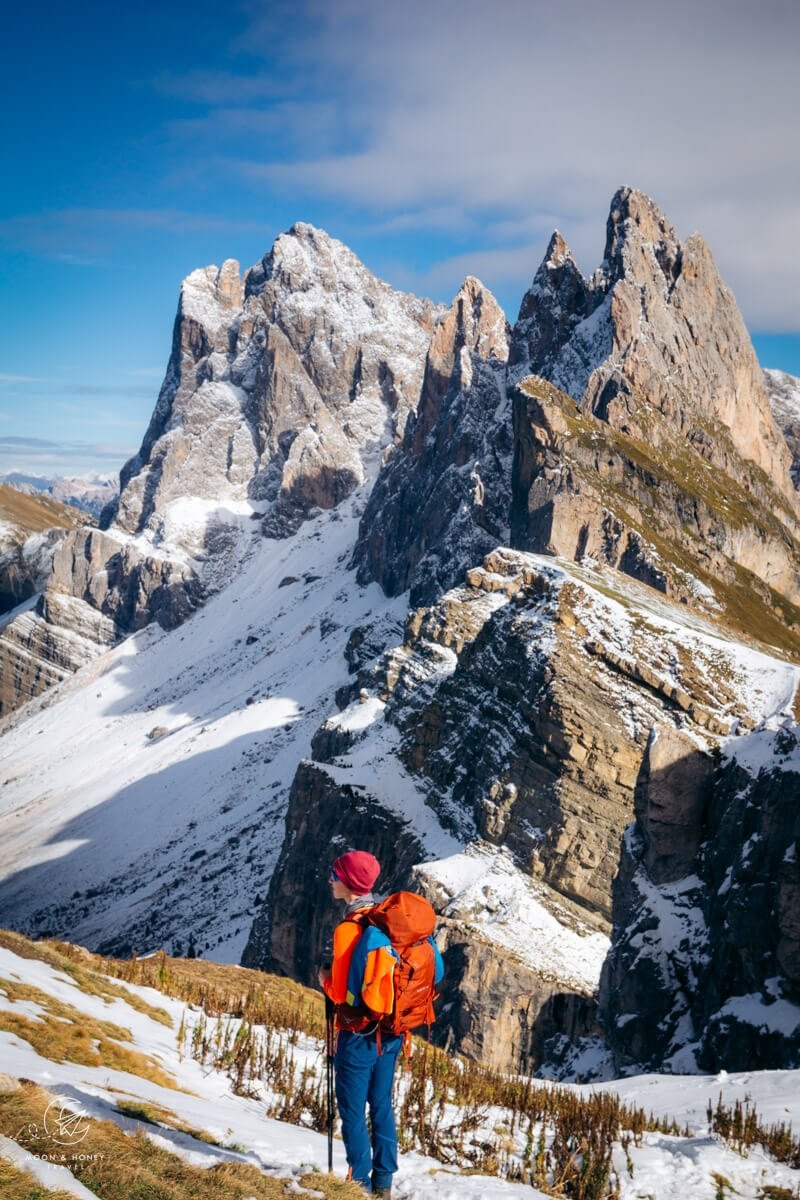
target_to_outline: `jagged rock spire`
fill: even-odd
[[[517,321],[512,331],[509,355],[509,365],[521,368],[518,374],[531,373],[548,376],[562,347],[578,324],[590,314],[595,303],[592,287],[583,277],[564,237],[556,229],[551,237],[543,259],[521,304]]]
[[[417,414],[409,422],[403,442],[394,451],[380,474],[363,516],[354,557],[361,580],[378,579],[389,594],[396,594],[410,587],[413,603],[427,601],[461,578],[467,566],[493,546],[506,532],[511,470],[511,420],[505,400],[505,362],[508,350],[508,324],[498,302],[479,280],[469,276],[437,326],[427,356],[423,385]]]

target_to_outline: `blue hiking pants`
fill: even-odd
[[[336,1097],[341,1121],[347,1161],[352,1178],[368,1190],[389,1187],[398,1166],[396,1129],[392,1101],[392,1084],[399,1051],[402,1045],[402,1037],[383,1035],[380,1055],[374,1036],[369,1037],[340,1030],[334,1060]],[[369,1106],[370,1130],[367,1125],[366,1113]]]

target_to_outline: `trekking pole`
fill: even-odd
[[[333,1140],[334,1116],[334,1004],[326,994],[325,1000],[326,1016],[326,1075],[327,1097],[327,1130],[328,1152],[328,1173],[333,1173]]]

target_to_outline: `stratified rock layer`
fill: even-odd
[[[510,334],[507,366],[497,333],[476,343],[467,385],[453,347],[466,346],[491,306],[487,300],[476,317],[477,285],[463,293],[437,336],[446,346],[443,372],[433,369],[434,341],[419,413],[381,471],[364,517],[355,559],[362,582],[376,578],[390,595],[410,587],[412,603],[429,602],[459,579],[461,570],[497,544],[573,558],[602,560],[690,605],[724,614],[735,628],[774,644],[800,649],[800,518],[786,443],[771,413],[764,381],[741,316],[701,237],[694,235],[683,243],[649,197],[624,187],[612,198],[603,263],[589,280],[582,276],[562,235],[555,233]],[[466,330],[462,312],[471,297],[473,320]]]
[[[785,372],[769,369],[762,372],[774,418],[786,441],[792,460],[791,475],[796,488],[800,485],[800,378]]]
[[[793,533],[794,519],[786,504],[770,492],[758,468],[740,459],[740,482],[697,454],[683,441],[665,432],[659,449],[632,433],[622,433],[590,413],[577,409],[569,396],[541,378],[528,377],[514,391],[515,455],[511,519],[512,543],[524,548],[571,558],[604,561],[687,604],[727,618],[742,633],[757,636],[765,643],[800,649],[800,609],[797,605],[800,544]]]
[[[595,414],[614,428],[659,448],[665,437],[669,446],[675,433],[700,456],[736,479],[743,459],[757,466],[797,523],[797,509],[786,447],[773,419],[761,371],[733,295],[721,280],[706,242],[696,233],[681,243],[673,227],[650,198],[627,186],[616,193],[611,202],[603,263],[590,281],[582,279],[564,240],[556,235],[525,299],[511,339],[510,360],[517,380],[525,374],[541,375],[571,395],[584,412]]]
[[[637,788],[636,823],[626,835],[614,893],[614,929],[612,949],[602,975],[601,1008],[610,1044],[621,1069],[742,1070],[796,1067],[800,1065],[800,862],[797,851],[800,834],[800,759],[796,724],[788,720],[778,730],[754,732],[735,742],[717,768],[690,743],[660,752],[660,730]]]
[[[537,901],[585,937],[608,928],[612,879],[617,869],[621,836],[630,819],[652,727],[662,724],[678,744],[713,746],[735,726],[747,727],[752,707],[768,703],[769,682],[762,702],[745,687],[753,653],[714,636],[710,628],[686,628],[677,609],[654,600],[650,589],[616,574],[500,549],[467,573],[467,584],[407,616],[404,641],[372,665],[354,658],[355,678],[344,713],[324,724],[311,743],[320,762],[301,764],[293,786],[283,854],[274,875],[267,906],[254,927],[246,959],[312,981],[330,925],[326,866],[345,847],[369,843],[386,869],[380,887],[421,886],[441,911],[450,977],[439,1037],[504,1069],[537,1069],[549,1040],[568,1026],[578,1035],[592,1031],[592,987],[564,967],[545,970],[495,938],[478,913],[456,912],[438,886],[435,860],[464,845],[484,846],[508,857],[524,886],[536,888]],[[659,851],[670,871],[683,868],[699,837],[691,781],[677,766],[673,777],[686,797],[675,845]],[[793,669],[765,659],[763,667],[788,688]],[[654,842],[663,834],[655,809],[649,825]],[[491,1019],[477,998],[492,993]]]

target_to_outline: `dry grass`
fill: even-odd
[[[460,1059],[419,1041],[409,1074],[398,1071],[398,1129],[401,1148],[421,1150],[458,1172],[481,1172],[523,1182],[564,1200],[612,1200],[620,1188],[612,1164],[612,1146],[620,1142],[626,1152],[650,1130],[689,1137],[689,1130],[621,1103],[616,1095],[598,1092],[584,1099],[568,1089],[495,1073],[477,1063]],[[320,1040],[325,1029],[321,996],[290,981],[255,971],[197,960],[177,960],[162,954],[142,961],[105,960],[91,955],[92,965],[128,981],[151,986],[189,1003],[177,1035],[178,1046],[200,1063],[228,1073],[234,1093],[266,1099],[268,1115],[323,1132],[325,1123],[324,1064],[322,1047],[318,1064],[305,1065],[294,1049],[301,1033]],[[760,1140],[775,1157],[791,1162],[800,1149],[785,1129],[763,1130],[755,1117],[718,1110],[715,1119],[718,1134],[733,1145],[758,1130]],[[146,1123],[172,1127],[207,1142],[214,1139],[181,1123],[170,1109],[126,1097],[119,1105],[119,1111]],[[503,1126],[487,1134],[488,1113],[498,1108],[504,1111]],[[62,947],[59,952],[85,959],[88,953],[76,947]]]
[[[27,534],[39,532],[52,528],[74,529],[84,525],[96,525],[95,521],[90,515],[75,508],[61,503],[45,495],[27,495],[6,484],[0,484],[0,519],[17,526]]]
[[[121,1043],[132,1041],[131,1031],[109,1022],[98,1020],[32,986],[0,977],[0,989],[13,1001],[29,1001],[37,1005],[41,1011],[38,1017],[30,1017],[0,1008],[0,1028],[23,1039],[41,1056],[57,1062],[67,1061],[93,1067],[105,1067],[131,1073],[166,1088],[180,1090],[176,1081],[151,1058]]]
[[[45,941],[35,942],[16,932],[0,929],[0,945],[22,958],[39,960],[69,976],[84,993],[98,996],[109,1003],[114,999],[122,999],[135,1010],[168,1027],[172,1027],[172,1019],[164,1009],[150,1005],[133,992],[112,982],[101,970],[106,960],[81,947],[57,941]]]
[[[324,1001],[321,994],[291,980],[256,970],[198,959],[176,959],[162,953],[146,959],[116,960],[93,957],[99,969],[126,982],[152,987],[169,996],[200,1007],[211,1017],[226,1015],[246,1019],[249,1023],[303,1032],[316,1037],[325,1037]]]
[[[52,1190],[39,1183],[33,1175],[17,1167],[0,1157],[0,1194],[4,1200],[75,1200],[71,1194],[60,1190]]]
[[[715,620],[739,638],[755,641],[768,650],[777,649],[795,662],[800,661],[800,610],[751,572],[728,558],[729,580],[705,570],[694,549],[701,541],[696,528],[685,527],[689,545],[676,534],[675,525],[665,518],[665,506],[682,498],[691,504],[697,502],[729,527],[749,527],[785,544],[799,557],[800,547],[777,515],[787,505],[761,470],[739,458],[738,466],[748,475],[753,492],[747,490],[680,440],[659,450],[579,410],[573,400],[543,379],[532,377],[519,384],[522,394],[557,405],[568,429],[562,454],[574,447],[580,471],[609,510],[654,547],[667,570],[692,575],[711,588],[724,610]],[[594,463],[601,449],[604,455],[613,457],[619,477],[599,472]],[[715,436],[725,437],[721,428]]]
[[[67,1161],[62,1163],[101,1200],[196,1200],[200,1195],[206,1200],[284,1200],[291,1187],[291,1182],[266,1176],[254,1165],[233,1160],[224,1160],[209,1168],[192,1167],[174,1154],[157,1146],[141,1131],[127,1136],[112,1121],[87,1120],[88,1132],[73,1151],[66,1149]],[[35,1085],[25,1081],[20,1091],[0,1098],[0,1129],[32,1153],[43,1153],[43,1140],[35,1135],[42,1127],[44,1111],[54,1097]],[[300,1181],[331,1200],[358,1200],[364,1194],[357,1186],[327,1175],[311,1174]],[[34,1196],[21,1192],[12,1200],[34,1200]]]
[[[710,1128],[730,1146],[743,1156],[753,1145],[760,1145],[774,1159],[796,1169],[800,1169],[800,1136],[794,1133],[790,1124],[780,1123],[767,1126],[761,1123],[754,1104],[747,1099],[743,1101],[736,1100],[732,1106],[723,1105],[721,1092],[716,1107],[709,1102],[707,1113]]]

